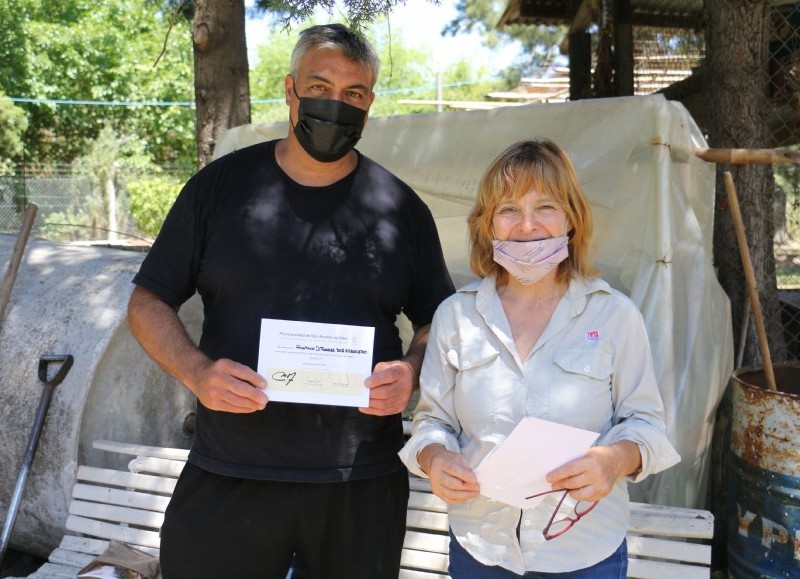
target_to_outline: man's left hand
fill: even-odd
[[[358,409],[363,413],[378,416],[386,416],[402,412],[406,408],[411,396],[415,381],[415,373],[410,363],[404,360],[377,363],[372,375],[365,380],[365,386],[370,389],[370,396],[369,407]]]

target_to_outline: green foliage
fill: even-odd
[[[0,86],[9,96],[62,101],[105,101],[118,104],[103,106],[85,104],[21,103],[30,121],[26,137],[28,159],[33,162],[69,162],[80,155],[105,124],[110,124],[119,133],[147,137],[151,155],[162,163],[192,163],[194,159],[193,109],[186,106],[124,106],[130,102],[153,101],[164,102],[193,101],[193,77],[192,52],[187,22],[179,18],[170,34],[168,49],[156,68],[152,66],[162,48],[172,14],[150,0],[108,0],[100,3],[81,0],[0,0],[0,34],[7,40],[0,51],[0,70],[14,73],[0,75]]]
[[[153,237],[157,236],[169,209],[180,191],[182,183],[174,178],[166,177],[150,177],[131,181],[128,186],[130,209],[137,227],[143,234]]]
[[[457,6],[457,16],[445,27],[444,34],[453,36],[464,33],[477,32],[483,35],[484,44],[490,48],[498,48],[509,43],[516,42],[521,46],[520,54],[512,65],[503,75],[507,86],[515,86],[522,77],[538,74],[559,52],[559,46],[563,41],[567,31],[566,27],[550,26],[511,25],[498,29],[496,25],[508,3],[492,0],[459,0]]]
[[[282,121],[287,119],[287,108],[284,96],[284,78],[288,72],[291,53],[298,37],[299,30],[282,29],[277,24],[269,28],[267,37],[263,43],[258,44],[257,48],[258,60],[254,66],[251,62],[250,81],[251,101],[267,101],[265,102],[252,102],[251,107],[252,122],[257,123]],[[254,38],[249,42],[256,42]]]
[[[375,88],[376,98],[370,113],[372,117],[431,112],[436,111],[431,105],[401,103],[402,100],[431,100],[436,98],[436,68],[429,50],[414,46],[413,42],[407,40],[403,30],[393,28],[382,18],[365,33],[378,52],[381,62],[381,73]],[[250,74],[252,100],[260,102],[253,104],[253,123],[282,121],[287,119],[288,111],[285,101],[284,88],[284,79],[288,71],[291,52],[301,29],[317,21],[311,21],[301,28],[294,30],[287,29],[276,23],[270,30],[264,43],[258,46],[258,60]],[[490,77],[489,70],[475,69],[466,57],[442,72],[443,96],[444,100],[460,100],[483,101],[485,93],[507,87],[502,80],[485,80]]]
[[[336,0],[256,0],[255,6],[263,10],[276,14],[281,18],[284,28],[288,29],[296,25],[312,20],[317,12],[322,9],[329,15],[333,15],[337,5]],[[363,31],[372,23],[389,14],[394,6],[404,4],[404,0],[341,0],[340,4],[343,6],[343,13],[341,20],[347,21],[353,29]],[[438,0],[431,0],[431,4],[438,5]]]
[[[5,95],[0,91],[0,176],[6,174],[10,171],[13,159],[21,154],[23,150],[23,144],[22,137],[27,127],[28,122],[23,110],[15,105],[9,100],[4,100]]]
[[[71,218],[87,220],[95,226],[99,224],[108,229],[127,230],[129,225],[126,220],[130,214],[129,206],[133,206],[131,199],[133,184],[147,178],[142,176],[158,175],[161,171],[153,162],[146,150],[146,144],[144,140],[134,136],[119,136],[111,126],[105,126],[101,130],[96,140],[90,145],[88,153],[76,161],[75,167],[78,172],[87,175],[92,183],[90,195],[84,195],[78,202],[80,209],[72,208],[74,214]],[[113,192],[117,209],[117,224],[109,224],[107,216],[109,197]],[[138,217],[134,211],[133,217],[138,226]],[[108,187],[109,182],[114,184],[111,192]]]

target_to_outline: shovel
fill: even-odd
[[[53,392],[56,386],[62,382],[72,365],[74,360],[72,355],[46,355],[39,358],[38,377],[44,386],[28,442],[20,472],[10,501],[5,523],[0,541],[0,569],[2,569],[3,561],[20,504],[27,476],[35,455],[44,422]],[[47,376],[48,364],[57,362],[62,364],[53,378],[48,381]]]

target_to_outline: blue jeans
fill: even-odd
[[[499,566],[487,566],[475,560],[458,542],[451,532],[450,534],[449,573],[453,579],[517,579],[521,577],[525,579],[548,579],[552,578],[581,579],[609,579],[618,578],[622,579],[626,577],[628,561],[626,540],[624,540],[616,551],[606,559],[590,567],[574,571],[559,573],[527,572],[523,575],[519,575],[509,570]]]

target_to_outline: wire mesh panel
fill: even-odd
[[[633,22],[634,94],[639,95],[651,94],[681,82],[698,72],[705,53],[705,42],[702,27],[702,0],[676,0],[669,2],[633,2],[631,18]]]
[[[669,97],[684,101],[703,131],[707,130],[708,96],[703,87],[736,82],[707,66],[706,44],[708,7],[700,0],[632,1],[633,21],[641,24],[633,26],[634,94],[649,94],[662,91]],[[785,150],[800,157],[800,3],[781,0],[743,2],[740,10],[750,10],[754,16],[752,26],[756,26],[755,12],[763,8],[766,14],[767,37],[769,41],[765,90],[757,96],[764,101],[756,106],[763,118],[751,132],[725,135],[741,147]],[[779,359],[800,359],[800,164],[772,164],[774,183],[769,185],[770,191],[739,191],[739,196],[770,195],[774,201],[771,219],[774,223],[775,280],[787,349],[775,347]],[[740,255],[737,251],[717,252],[715,258],[721,270],[742,268]],[[743,36],[744,31],[725,30],[733,41]],[[739,308],[733,313],[737,329],[744,312]],[[736,168],[726,165],[722,170],[745,171],[758,169]],[[752,332],[752,316],[748,323]],[[730,260],[730,268],[723,267]],[[761,217],[748,215],[753,220]]]
[[[771,2],[769,6],[769,52],[768,75],[769,82],[768,107],[770,115],[767,121],[773,141],[764,146],[775,146],[800,154],[800,2]],[[774,165],[775,188],[773,217],[775,222],[774,247],[777,285],[787,348],[787,359],[800,360],[800,166],[796,164]]]
[[[798,114],[800,110],[800,3],[795,2],[770,4],[769,65],[769,104],[771,115],[768,121],[773,138],[773,144],[800,153],[800,118]],[[787,347],[787,359],[800,359],[800,171],[796,165],[778,165],[774,167],[775,193],[774,199],[776,280]]]
[[[113,213],[109,212],[109,199],[100,190],[94,178],[68,165],[46,165],[34,167],[20,168],[14,173],[0,176],[0,233],[18,233],[27,204],[35,203],[38,207],[32,235],[58,242],[94,242],[111,241],[122,244],[133,240],[138,245],[148,241],[135,225],[126,203],[126,190],[116,191],[114,202],[116,209]]]

